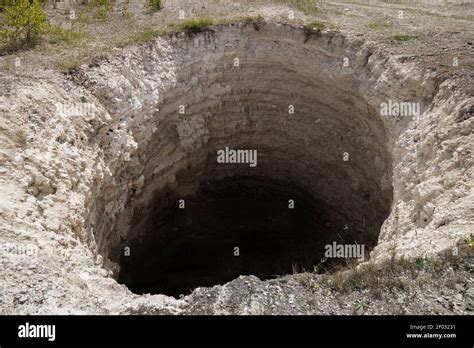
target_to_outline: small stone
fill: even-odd
[[[21,296],[18,300],[19,303],[22,304],[26,303],[27,301],[27,297],[25,296]]]

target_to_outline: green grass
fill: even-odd
[[[200,19],[196,18],[192,18],[183,22],[180,27],[180,29],[191,33],[198,33],[203,31],[214,24],[213,20],[209,18],[204,18]]]
[[[386,28],[390,27],[387,23],[377,22],[372,22],[368,24],[367,23],[367,28],[368,28],[372,30],[382,30]]]
[[[161,30],[158,30],[146,29],[132,36],[129,43],[132,44],[140,44],[151,40],[158,37],[162,36],[165,32]]]
[[[360,299],[356,301],[354,305],[354,309],[357,311],[361,311],[364,312],[369,308],[369,304],[364,301],[361,299]]]
[[[325,23],[315,20],[306,26],[312,29],[316,29],[321,30],[327,27]]]
[[[69,45],[71,45],[89,37],[88,33],[73,30],[69,29],[65,29],[59,26],[55,26],[50,28],[48,32],[48,42],[52,44],[57,44],[63,42]]]
[[[417,38],[416,37],[416,36],[409,35],[403,34],[397,34],[390,37],[394,40],[400,42],[404,42],[409,41]]]

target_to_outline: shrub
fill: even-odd
[[[6,7],[14,2],[14,0],[0,0],[0,12],[2,12],[5,8]]]
[[[162,0],[149,0],[149,7],[154,11],[158,11],[162,9],[163,7]]]
[[[4,11],[4,9],[8,6],[13,5],[18,1],[16,0],[0,0],[0,12]],[[46,2],[48,0],[39,0],[39,3],[42,4]],[[35,1],[33,0],[29,0],[30,3],[32,3]]]
[[[17,0],[8,5],[5,9],[5,14],[6,28],[2,28],[0,32],[2,41],[14,44],[25,44],[30,45],[36,42],[40,34],[46,33],[50,28],[47,15],[42,8],[38,0],[31,1],[27,0]]]

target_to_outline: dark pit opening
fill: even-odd
[[[128,243],[131,253],[127,256],[121,253],[119,282],[125,284],[135,293],[160,293],[178,297],[191,292],[197,287],[207,287],[225,283],[242,275],[254,275],[263,280],[304,270],[313,270],[314,266],[319,264],[324,256],[324,246],[336,240],[340,243],[351,242],[365,243],[369,248],[375,245],[377,238],[367,238],[362,235],[354,236],[354,231],[347,228],[347,220],[335,209],[311,196],[292,183],[277,181],[264,177],[233,177],[226,180],[202,182],[196,194],[180,198],[171,189],[154,197],[153,214],[142,233]]]
[[[372,76],[365,49],[356,53],[354,45],[341,49],[345,39],[328,34],[308,36],[306,32],[282,26],[269,26],[257,31],[250,27],[229,29],[230,35],[203,34],[190,41],[185,36],[172,44],[177,51],[170,56],[161,52],[161,43],[144,47],[143,55],[123,58],[109,84],[98,92],[108,91],[106,101],[110,109],[118,111],[130,101],[134,106],[133,116],[124,115],[102,141],[109,154],[118,155],[109,162],[111,176],[93,206],[90,224],[94,230],[95,244],[116,279],[137,294],[149,293],[179,296],[196,288],[223,284],[241,275],[253,275],[265,279],[313,269],[325,255],[325,246],[331,244],[364,245],[365,260],[378,240],[382,225],[390,212],[392,201],[392,158],[386,120],[379,115],[375,96],[361,80]],[[253,167],[245,162],[218,162],[217,152],[227,149],[258,150],[258,163]],[[339,56],[356,57],[349,67],[341,69]],[[333,256],[327,267],[342,260]],[[232,64],[237,56],[242,63],[238,68]],[[186,209],[180,209],[179,202],[183,198]],[[158,81],[164,82],[162,90],[157,90]]]

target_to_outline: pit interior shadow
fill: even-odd
[[[160,293],[178,297],[183,294],[187,294],[197,287],[206,287],[225,283],[243,275],[254,275],[263,280],[303,270],[312,270],[324,256],[324,246],[336,240],[341,243],[354,241],[357,237],[344,230],[345,218],[336,210],[312,197],[293,183],[276,181],[265,177],[234,177],[223,180],[202,182],[195,194],[185,197],[180,197],[170,189],[161,192],[155,196],[150,207],[154,212],[146,225],[145,231],[129,242],[131,253],[127,256],[121,253],[119,282],[125,284],[135,293]],[[364,241],[357,239],[357,243],[366,243],[368,247],[374,246],[376,240]]]

